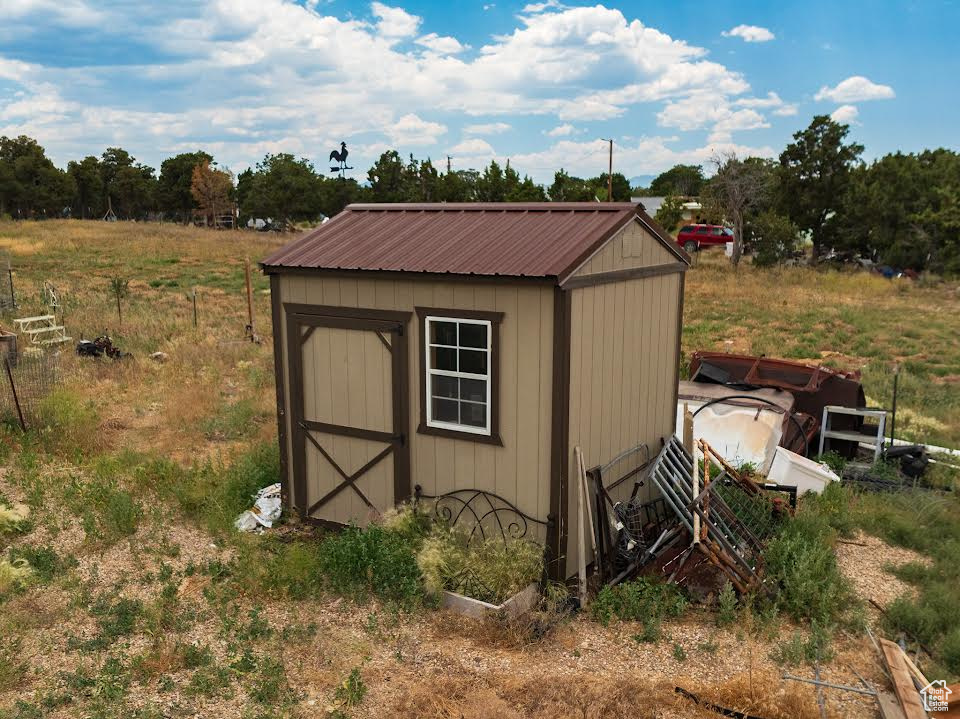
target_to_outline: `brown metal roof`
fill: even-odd
[[[389,271],[488,276],[535,277],[561,277],[575,269],[599,247],[636,217],[663,242],[663,233],[642,210],[632,203],[592,203],[451,203],[429,204],[353,204],[327,223],[269,256],[261,265],[267,273],[296,268]],[[670,242],[672,249],[682,258],[674,243]]]

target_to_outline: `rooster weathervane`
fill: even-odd
[[[329,160],[331,161],[337,161],[338,165],[336,166],[331,166],[331,172],[337,172],[340,178],[344,180],[344,172],[353,168],[346,165],[348,155],[348,151],[345,142],[341,142],[341,147],[339,151],[335,150],[330,153]]]

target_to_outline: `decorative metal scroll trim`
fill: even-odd
[[[506,543],[510,539],[523,539],[527,534],[530,523],[546,527],[550,526],[550,520],[541,520],[524,513],[508,500],[494,493],[476,489],[461,489],[435,496],[424,494],[420,485],[415,485],[414,503],[424,500],[434,500],[434,517],[454,528],[464,515],[473,519],[473,525],[468,535],[471,541],[478,532],[482,541],[487,539],[486,524],[493,528],[499,529],[502,540]]]

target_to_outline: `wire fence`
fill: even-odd
[[[0,312],[13,310],[16,306],[14,292],[13,273],[8,256],[0,253]]]
[[[31,350],[17,354],[16,353],[0,356],[0,421],[29,428],[40,422],[43,400],[61,383],[60,360],[59,352]]]

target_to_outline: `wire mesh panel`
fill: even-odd
[[[25,424],[29,427],[39,422],[42,409],[42,401],[60,384],[59,352],[27,351],[15,356],[0,360],[0,420],[19,425],[21,415]]]
[[[13,274],[10,262],[9,256],[4,253],[0,253],[0,311],[13,310],[16,306],[14,294]]]

